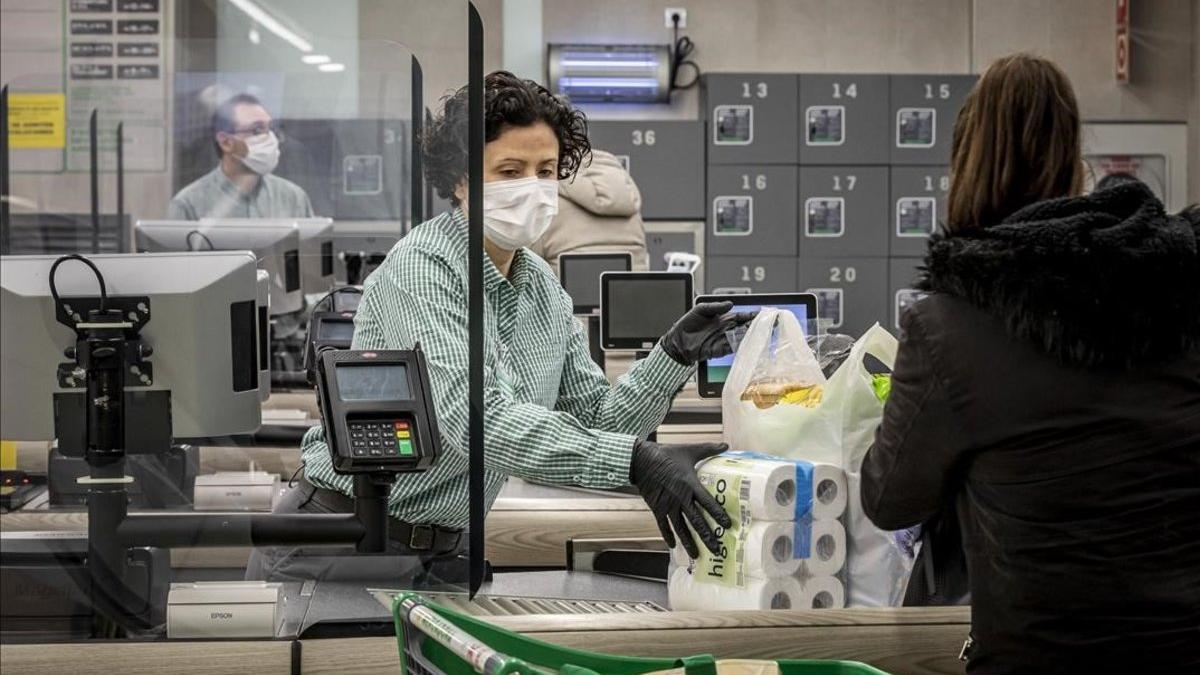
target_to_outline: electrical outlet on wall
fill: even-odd
[[[675,26],[673,18],[677,14],[679,18],[678,28],[687,28],[687,9],[678,7],[667,7],[664,12],[665,27],[672,28]]]

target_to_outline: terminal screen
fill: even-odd
[[[386,365],[344,365],[336,367],[336,377],[339,394],[343,401],[391,401],[411,399],[407,366],[403,364],[388,364]]]
[[[707,361],[707,379],[709,383],[721,383],[725,382],[734,360],[734,354]],[[808,322],[811,317],[808,316],[808,309],[806,305],[800,304],[798,305],[780,305],[775,308],[793,313],[807,337],[809,330]],[[734,307],[732,311],[737,312],[756,312],[763,308],[760,306],[739,304]],[[739,329],[738,338],[742,337],[746,330],[746,326]]]
[[[629,259],[625,257],[614,257],[600,258],[583,257],[579,258],[562,258],[562,281],[564,288],[577,308],[598,308],[600,303],[600,276],[603,272],[614,271],[628,271],[630,267]]]
[[[676,279],[652,280],[639,279],[624,281],[609,281],[608,305],[603,310],[608,316],[609,336],[618,339],[637,339],[644,342],[654,342],[668,331],[680,317],[690,309],[692,299],[684,282]]]

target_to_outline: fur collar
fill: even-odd
[[[1004,320],[1011,335],[1031,340],[1063,362],[1084,365],[1112,365],[1128,367],[1168,360],[1200,347],[1200,225],[1180,216],[1167,216],[1160,201],[1142,183],[1127,183],[1084,196],[1044,201],[1021,209],[997,225],[968,232],[935,235],[931,240],[920,285],[924,290],[957,296]]]

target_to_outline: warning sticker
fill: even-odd
[[[23,93],[10,93],[9,98],[9,110],[8,114],[10,147],[32,149],[63,148],[65,144],[65,95],[61,93],[35,94]]]

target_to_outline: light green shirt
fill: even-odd
[[[314,215],[311,203],[305,191],[293,182],[271,174],[262,177],[252,192],[243,194],[219,167],[181,189],[170,201],[168,209],[168,218],[172,220],[198,220],[202,218],[308,218]]]
[[[665,415],[675,394],[694,370],[679,364],[657,347],[613,386],[590,357],[585,327],[572,316],[572,303],[543,259],[524,249],[517,253],[510,270],[511,282],[485,256],[485,458],[486,504],[489,510],[509,474],[552,483],[604,488],[627,485],[633,443],[653,431]],[[418,340],[427,357],[443,453],[429,472],[400,475],[390,494],[391,515],[405,522],[460,527],[468,526],[468,374],[467,233],[465,217],[457,210],[423,223],[400,241],[366,282],[356,316],[353,349],[410,349]],[[334,473],[321,426],[308,431],[302,445],[306,476],[314,485],[352,493],[352,478]]]

